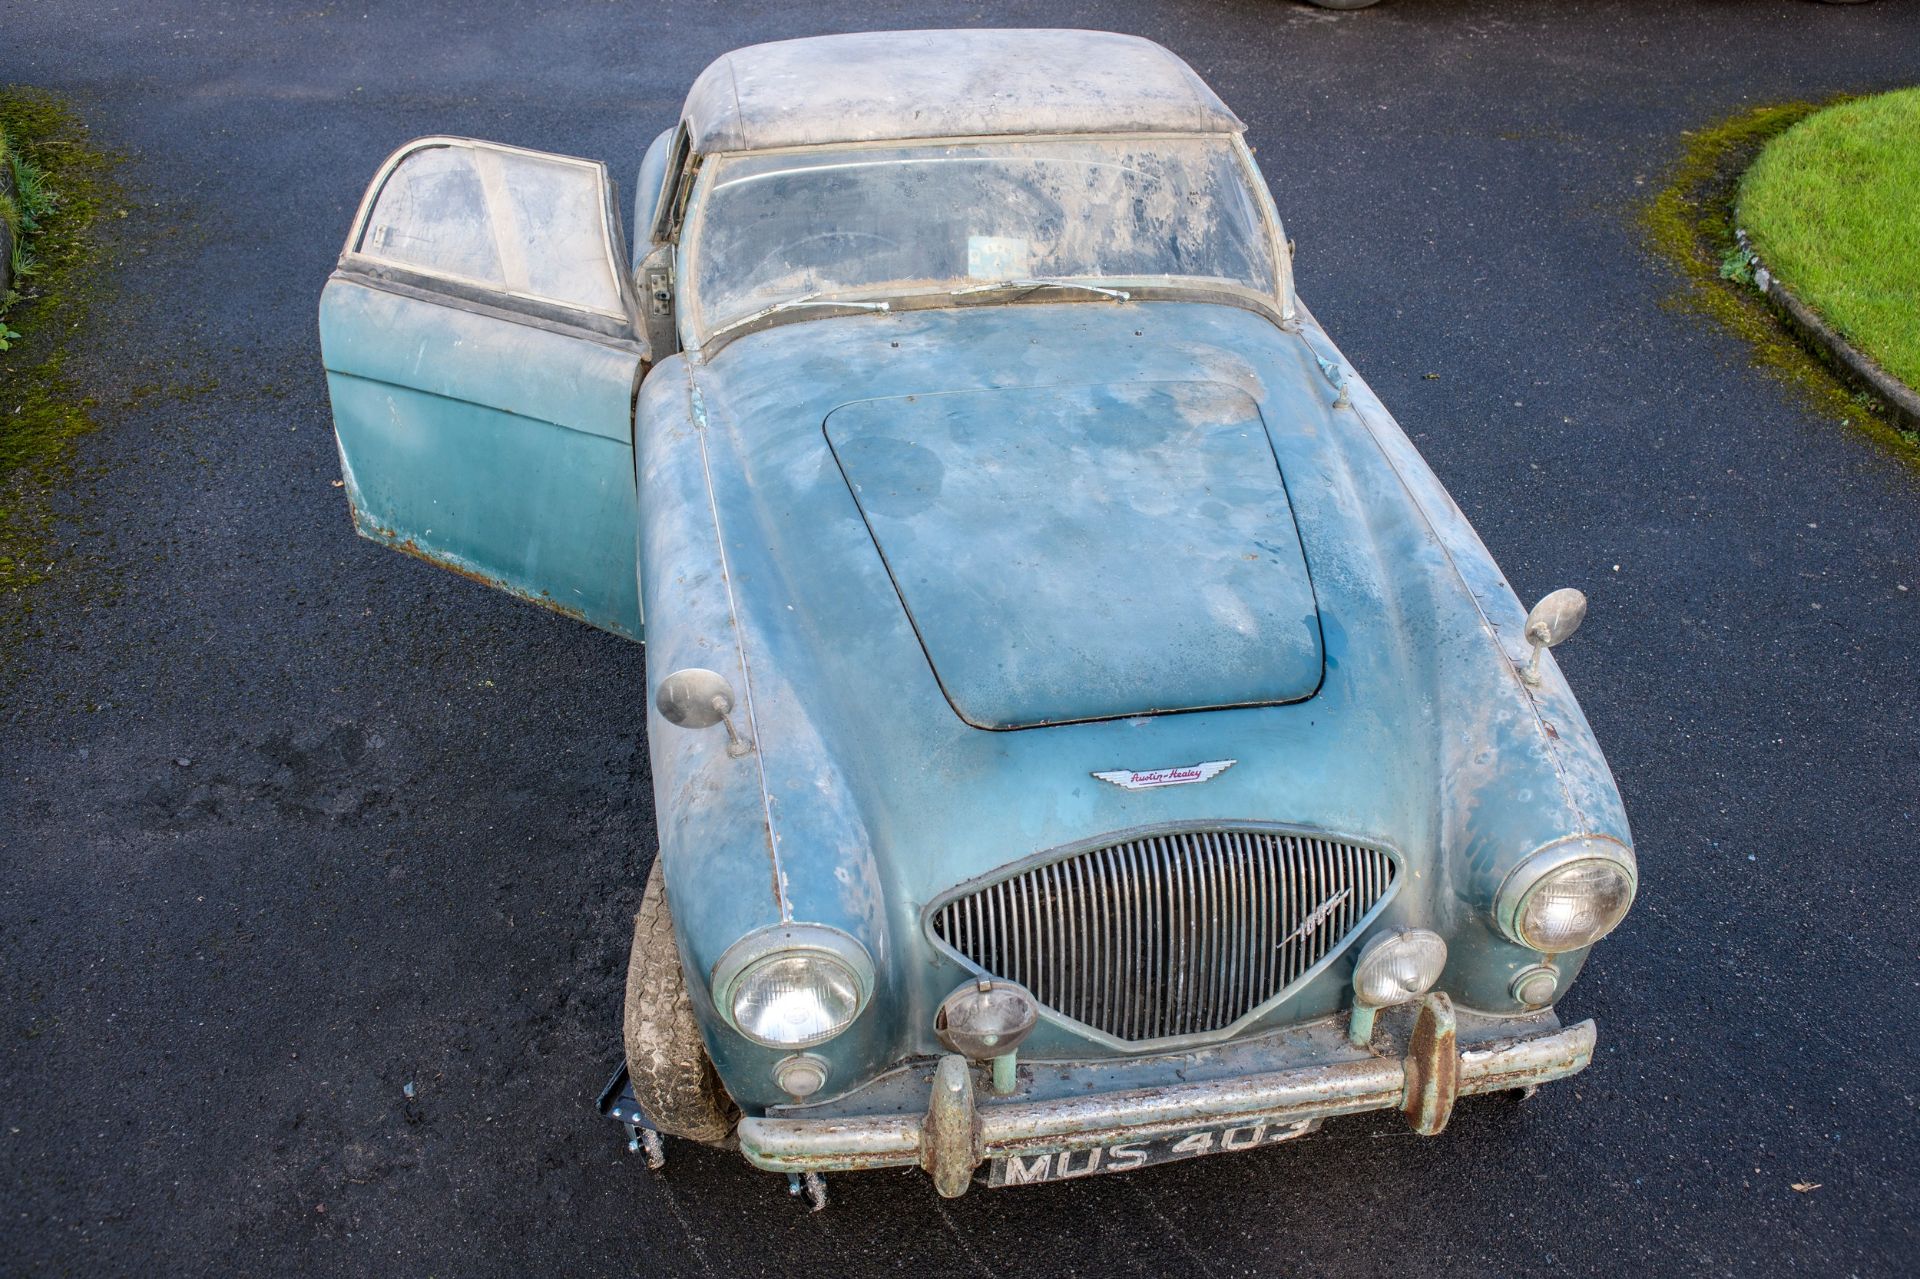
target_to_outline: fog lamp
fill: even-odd
[[[958,988],[942,1002],[935,1017],[935,1030],[942,1043],[954,1051],[974,1060],[989,1059],[1015,1050],[1033,1028],[1037,1019],[1037,1007],[1030,995],[1016,983],[983,978]]]
[[[1361,948],[1354,973],[1354,1003],[1350,1023],[1350,1038],[1358,1045],[1370,1041],[1375,1011],[1379,1008],[1404,1003],[1425,993],[1437,982],[1446,963],[1447,949],[1444,939],[1432,931],[1417,929],[1406,929],[1377,934]]]
[[[1432,931],[1409,929],[1375,935],[1361,950],[1356,967],[1354,983],[1357,1001],[1375,1007],[1383,1007],[1406,1002],[1426,992],[1438,979],[1448,957],[1445,940]]]
[[[941,1003],[934,1019],[934,1031],[944,1045],[969,1059],[992,1061],[994,1092],[1004,1095],[1014,1090],[1016,1051],[1037,1023],[1038,1007],[1029,993],[1016,983],[983,978],[958,988]]]

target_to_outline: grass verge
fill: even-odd
[[[96,224],[112,194],[112,160],[91,144],[85,127],[65,99],[42,91],[0,86],[0,133],[5,136],[19,184],[15,215],[31,233],[15,256],[27,270],[17,273],[10,293],[0,301],[0,324],[16,335],[0,353],[0,648],[9,648],[30,605],[26,589],[45,579],[50,570],[49,534],[54,520],[51,497],[67,474],[73,442],[92,427],[90,402],[67,372],[67,338],[78,329],[101,292]]]
[[[33,278],[41,272],[37,240],[60,203],[43,167],[33,156],[33,132],[27,132],[24,146],[10,141],[6,126],[7,116],[20,113],[6,111],[0,101],[0,234],[6,253],[5,270],[0,273],[7,286],[0,290],[0,351],[9,350],[21,335],[6,325],[8,314],[22,299],[22,291],[33,292]]]
[[[1854,100],[1810,115],[1767,143],[1741,181],[1736,203],[1737,217],[1766,266],[1853,344],[1910,387],[1920,387],[1920,87]]]
[[[1741,176],[1766,144],[1817,111],[1852,99],[1841,98],[1826,104],[1795,102],[1759,106],[1686,136],[1686,144],[1665,185],[1642,209],[1641,220],[1649,247],[1681,270],[1689,286],[1672,304],[1716,320],[1748,343],[1754,364],[1797,392],[1813,410],[1859,429],[1912,460],[1920,460],[1920,435],[1897,428],[1881,410],[1878,401],[1844,382],[1789,332],[1755,290],[1723,276],[1723,269],[1742,260],[1736,236],[1735,205]]]

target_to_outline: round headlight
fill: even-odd
[[[1495,910],[1505,932],[1516,941],[1549,955],[1584,949],[1608,934],[1621,922],[1635,896],[1636,884],[1631,852],[1612,842],[1577,840],[1547,847],[1525,860],[1508,878]]]
[[[748,1037],[766,1045],[804,1046],[823,1042],[844,1030],[857,1014],[860,1004],[857,978],[844,965],[819,953],[772,956],[747,969],[733,991],[732,1014],[735,1025]]]
[[[805,1047],[825,1042],[844,1031],[861,1012],[871,988],[872,968],[864,948],[843,932],[815,925],[788,925],[752,934],[728,950],[715,969],[715,998],[740,1034],[763,1045],[782,1048]]]
[[[1356,1002],[1369,1007],[1384,1007],[1404,1003],[1426,992],[1437,982],[1446,963],[1447,949],[1444,939],[1431,931],[1410,929],[1376,935],[1368,941],[1359,954],[1354,979]]]

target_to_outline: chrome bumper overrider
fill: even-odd
[[[1526,1087],[1577,1073],[1589,1063],[1596,1038],[1593,1021],[1515,1038],[1485,1039],[1460,1048],[1453,1008],[1444,993],[1422,998],[1410,1033],[1396,1052],[1196,1083],[1034,1100],[976,1099],[972,1067],[958,1055],[940,1059],[924,1112],[810,1118],[775,1116],[744,1118],[737,1129],[740,1149],[751,1164],[772,1171],[813,1172],[917,1165],[928,1171],[942,1195],[964,1194],[977,1168],[987,1159],[1084,1148],[1163,1135],[1212,1124],[1308,1120],[1389,1108],[1402,1109],[1416,1131],[1429,1136],[1442,1131],[1458,1096]]]

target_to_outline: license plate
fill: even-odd
[[[990,1160],[988,1169],[988,1186],[997,1187],[1043,1183],[1107,1173],[1132,1171],[1147,1166],[1213,1154],[1248,1150],[1301,1137],[1317,1129],[1319,1119],[1285,1122],[1265,1122],[1226,1127],[1214,1126],[1144,1140],[1124,1141],[1095,1147],[1044,1153],[1012,1154]]]

